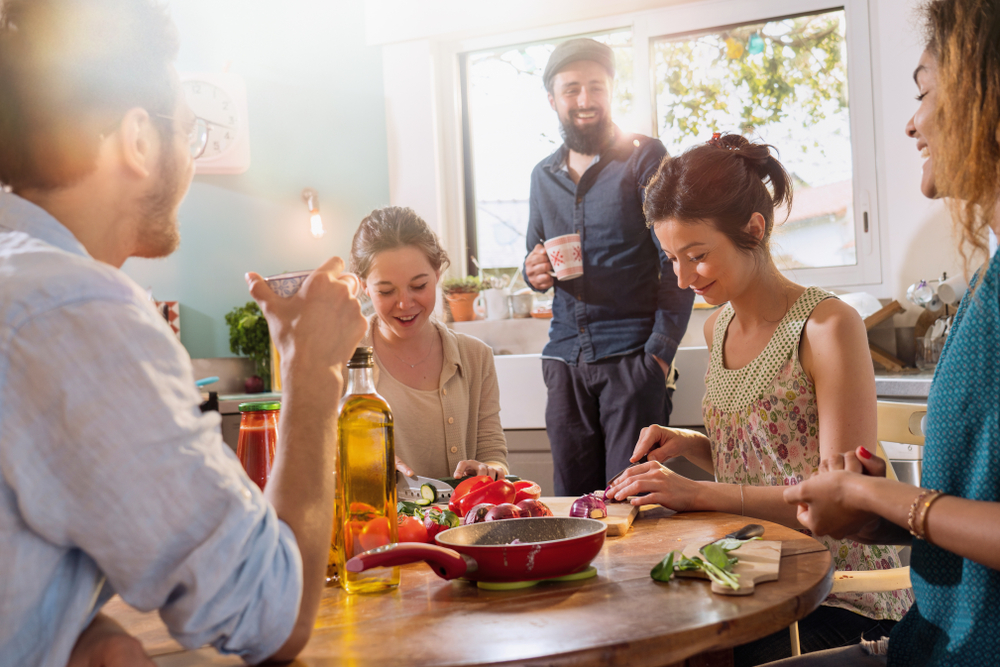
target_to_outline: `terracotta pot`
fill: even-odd
[[[475,319],[474,306],[474,302],[477,296],[477,293],[455,293],[446,296],[451,310],[454,321],[471,321]]]

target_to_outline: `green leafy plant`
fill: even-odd
[[[730,556],[730,552],[739,548],[744,542],[761,539],[741,540],[729,538],[720,540],[700,548],[701,557],[688,558],[679,551],[672,551],[651,570],[650,575],[655,581],[668,582],[677,571],[701,570],[713,581],[722,585],[727,586],[735,590],[739,588],[739,575],[733,572],[733,567],[738,561],[738,557]]]
[[[464,276],[466,277],[449,278],[442,282],[442,291],[446,296],[455,294],[476,293],[480,292],[483,288],[482,283],[478,277],[474,276]]]
[[[229,327],[230,335],[230,350],[235,354],[250,358],[254,363],[257,374],[263,379],[265,388],[270,388],[270,341],[268,325],[257,304],[251,300],[243,306],[236,307],[224,316]]]

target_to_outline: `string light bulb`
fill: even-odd
[[[310,227],[312,235],[318,239],[323,237],[325,233],[319,208],[317,192],[310,188],[305,188],[302,193],[302,197],[306,204],[310,214]]]

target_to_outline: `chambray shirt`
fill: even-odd
[[[0,666],[64,666],[79,634],[114,592],[142,611],[157,609],[174,638],[189,649],[207,644],[255,663],[274,653],[289,636],[297,616],[302,586],[302,560],[294,536],[244,472],[220,436],[218,413],[201,414],[189,357],[141,289],[121,271],[93,259],[68,229],[40,208],[14,195],[0,193]]]
[[[613,142],[584,173],[578,184],[574,184],[565,166],[568,150],[565,144],[535,167],[531,176],[529,224],[526,243],[529,254],[537,243],[569,233],[580,233],[584,265],[584,276],[568,281],[556,281],[549,341],[543,350],[543,357],[560,359],[574,366],[578,360],[590,362],[643,350],[671,363],[690,318],[694,292],[679,288],[671,265],[647,225],[642,210],[645,187],[667,152],[660,141],[642,135],[626,134],[616,128]]]

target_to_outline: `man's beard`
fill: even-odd
[[[613,135],[613,125],[609,116],[604,114],[600,116],[599,121],[586,128],[578,128],[573,121],[573,112],[570,112],[569,118],[564,119],[560,116],[560,131],[566,146],[575,152],[584,155],[598,155],[607,144]]]
[[[176,250],[180,242],[179,227],[177,217],[177,210],[181,196],[180,174],[175,153],[172,149],[172,142],[164,141],[162,156],[159,163],[159,178],[151,191],[144,195],[139,204],[139,229],[136,250],[132,256],[147,258],[158,258],[167,256]]]

